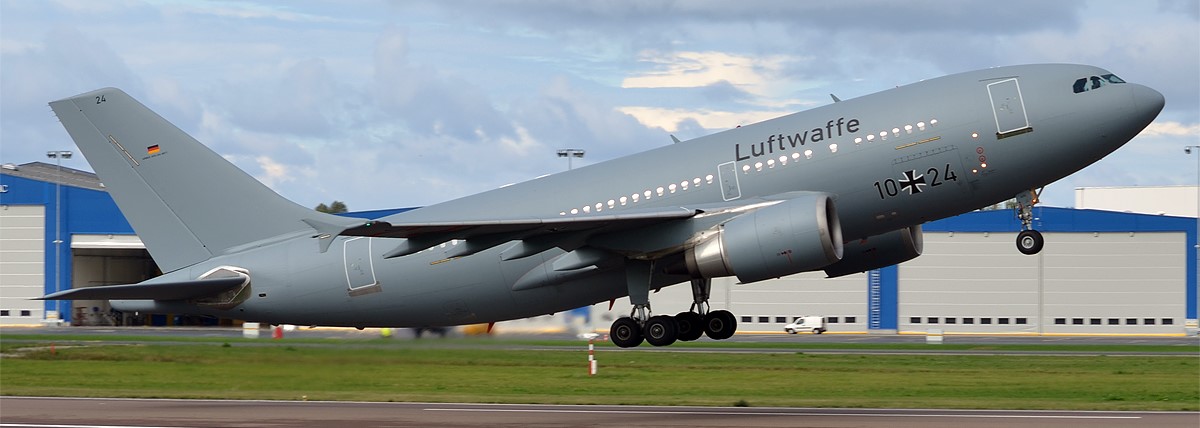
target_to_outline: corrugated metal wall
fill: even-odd
[[[1186,282],[1186,234],[1182,233],[1046,233],[1046,248],[1037,256],[1023,256],[1013,249],[1014,233],[966,233],[933,232],[925,234],[925,255],[900,266],[899,287],[899,327],[901,331],[923,331],[941,329],[948,332],[1071,333],[1178,333],[1182,330],[1185,301],[1181,284]]]
[[[42,296],[45,289],[45,207],[40,205],[2,205],[0,209],[0,324],[38,324],[44,316],[42,302],[30,299]]]

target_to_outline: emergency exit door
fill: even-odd
[[[1031,131],[1021,93],[1018,80],[1014,78],[991,83],[987,85],[989,96],[993,109],[997,130],[996,134],[998,139],[1020,134]]]

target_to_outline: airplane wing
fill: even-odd
[[[214,295],[223,291],[242,285],[246,282],[246,278],[241,276],[210,278],[187,281],[133,284],[86,287],[66,290],[50,294],[35,300],[160,300],[166,301],[194,299]]]
[[[450,220],[430,222],[391,222],[379,220],[360,221],[350,225],[345,224],[339,225],[310,220],[304,221],[322,234],[321,250],[325,251],[334,236],[347,236],[404,238],[397,248],[385,254],[385,258],[398,257],[414,253],[451,240],[457,239],[466,241],[452,257],[460,257],[476,253],[510,241],[522,241],[528,248],[505,259],[524,257],[572,241],[580,240],[580,233],[590,234],[630,229],[668,221],[693,217],[700,211],[682,207],[672,207],[660,209],[626,212],[610,215],[597,214],[581,216],[567,216],[548,218],[520,218],[477,220]]]
[[[528,256],[556,247],[569,250],[581,246],[590,237],[709,215],[734,215],[790,199],[803,192],[790,192],[770,196],[689,207],[676,206],[630,211],[609,215],[599,213],[542,218],[475,219],[407,222],[402,221],[404,214],[367,221],[347,219],[348,223],[338,224],[323,223],[315,220],[303,220],[320,233],[320,251],[325,252],[335,236],[403,238],[396,248],[384,254],[384,258],[402,257],[453,240],[466,241],[446,255],[451,258],[470,255],[508,242],[519,241],[520,245],[502,254],[502,260],[509,260]]]

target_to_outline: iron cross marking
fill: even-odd
[[[911,196],[912,195],[923,192],[920,186],[927,185],[923,174],[919,174],[914,170],[904,171],[904,177],[898,181],[902,190],[907,190]]]

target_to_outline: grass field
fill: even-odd
[[[85,344],[64,348],[61,340],[54,353],[34,341],[8,341],[0,346],[8,356],[0,360],[0,395],[405,401],[449,401],[515,403],[703,405],[1020,409],[1169,410],[1200,410],[1200,360],[1192,349],[1177,356],[1134,357],[1122,356],[860,355],[815,355],[798,352],[762,353],[645,352],[598,348],[599,375],[588,377],[584,347],[534,351],[505,349],[505,342],[471,348],[452,341],[431,345],[427,343],[323,340],[244,343],[239,341],[213,343],[114,345],[93,339]]]

